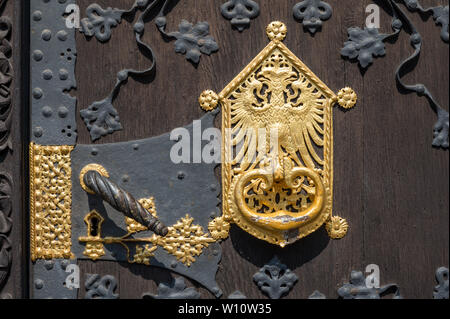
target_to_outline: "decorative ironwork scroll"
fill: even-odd
[[[171,150],[185,141],[168,133],[157,137],[122,143],[95,145],[77,145],[72,154],[72,251],[77,259],[118,261],[164,268],[194,280],[219,297],[222,293],[215,280],[221,256],[220,241],[228,236],[230,224],[220,216],[218,208],[219,202],[220,184],[215,174],[216,163],[193,163],[192,152],[189,162],[175,163],[171,160]],[[164,236],[155,234],[134,219],[124,216],[120,207],[108,204],[108,198],[114,197],[115,190],[107,190],[108,185],[100,178],[96,182],[99,187],[98,191],[107,197],[100,197],[87,191],[90,186],[82,175],[94,169],[103,176],[108,176],[120,188],[126,190],[136,198],[146,211],[168,226],[168,233]],[[204,115],[199,121],[180,129],[192,136],[199,130],[212,129],[218,110]],[[200,146],[203,150],[210,142],[203,140]]]
[[[240,32],[244,31],[244,29],[250,27],[250,19],[256,18],[260,12],[260,8],[258,3],[252,0],[230,0],[222,4],[220,8],[222,16],[227,19],[231,21],[232,26]]]
[[[271,42],[219,95],[209,90],[203,92],[199,99],[200,106],[206,111],[214,109],[219,103],[223,107],[222,118],[222,157],[223,217],[225,221],[235,223],[244,230],[258,238],[283,247],[314,232],[326,222],[331,238],[342,238],[349,227],[345,220],[332,216],[333,172],[333,147],[332,106],[337,103],[344,108],[350,109],[357,103],[357,96],[351,88],[344,88],[336,95],[293,54],[282,42],[288,29],[282,22],[272,22],[267,28],[267,34]]]
[[[31,258],[34,262],[37,259],[69,259],[73,257],[71,250],[71,205],[72,201],[71,158],[72,146],[42,146],[31,143],[30,148],[30,224]]]
[[[423,8],[421,4],[420,4],[418,0],[403,0],[403,1],[408,9],[413,12],[417,11],[425,15],[432,16],[436,23],[436,25],[441,25],[441,39],[445,42],[449,43],[449,32],[448,28],[449,24],[449,6],[439,6],[427,8]]]
[[[434,299],[449,299],[449,269],[445,267],[440,267],[436,272],[436,279],[438,283],[438,284],[434,289],[433,295]]]
[[[351,274],[350,283],[347,283],[338,289],[338,293],[341,298],[346,299],[379,299],[383,296],[387,294],[394,293],[393,299],[402,299],[400,294],[398,284],[391,284],[383,286],[379,288],[369,287],[366,286],[366,279],[364,275],[361,271],[352,271]]]
[[[356,27],[348,28],[349,40],[344,43],[344,47],[341,51],[342,56],[352,59],[358,59],[359,63],[362,68],[367,68],[373,61],[373,57],[385,56],[385,47],[384,42],[395,38],[403,29],[410,31],[410,40],[411,44],[414,49],[414,53],[400,64],[396,71],[396,79],[400,87],[408,92],[414,92],[421,96],[425,96],[430,104],[431,108],[437,114],[438,119],[434,127],[434,133],[433,146],[448,149],[449,145],[448,137],[449,131],[449,113],[439,105],[430,92],[423,84],[415,84],[411,85],[407,84],[403,81],[403,77],[410,71],[409,67],[419,58],[422,47],[422,38],[415,26],[405,13],[394,0],[383,0],[387,7],[391,9],[393,34],[380,34],[376,28],[367,28],[363,29]],[[441,36],[444,41],[448,43],[448,6],[423,9],[420,5],[417,0],[402,0],[410,10],[418,10],[423,13],[432,13],[437,23],[443,25]]]
[[[163,283],[159,284],[157,289],[158,295],[147,293],[143,295],[143,299],[200,299],[201,295],[194,287],[187,287],[185,281],[183,277],[177,277],[171,284],[167,284]]]
[[[328,20],[332,15],[332,7],[327,2],[319,0],[305,0],[296,4],[293,8],[293,13],[295,18],[302,21],[304,28],[308,30],[311,34],[315,34],[319,30],[322,28],[323,21]]]
[[[298,277],[285,265],[281,263],[279,259],[275,256],[271,261],[259,270],[253,277],[253,279],[260,289],[272,299],[280,299],[281,297],[289,292],[298,280]]]
[[[85,283],[86,292],[85,299],[119,299],[119,294],[116,294],[115,291],[118,285],[116,278],[110,275],[108,275],[101,277],[97,273],[92,275],[88,275],[88,278]]]
[[[141,232],[149,231],[148,229],[140,224],[131,220],[130,218],[126,218],[128,233],[120,237],[101,237],[101,225],[104,220],[95,210],[85,217],[85,221],[88,227],[87,236],[79,238],[79,241],[87,245],[83,254],[93,260],[95,260],[105,255],[104,248],[104,244],[120,244],[126,249],[128,262],[131,263],[150,265],[150,258],[154,256],[154,252],[159,246],[175,257],[189,268],[196,261],[196,257],[201,255],[204,249],[217,241],[209,234],[204,232],[201,226],[193,224],[194,219],[188,215],[181,219],[175,224],[168,228],[168,232],[167,236],[154,235],[150,237],[140,237],[136,238],[132,236]],[[92,227],[94,218],[97,220],[97,228],[96,235],[92,237]],[[135,253],[132,260],[129,244],[135,244]]]
[[[164,3],[162,11],[170,0],[163,0],[145,1],[137,0],[129,10],[112,9],[112,8],[103,9],[97,4],[91,4],[87,9],[87,18],[82,19],[82,27],[81,31],[88,37],[95,36],[99,41],[104,42],[109,40],[111,36],[111,28],[117,26],[121,21],[123,16],[135,15],[138,10],[142,10],[134,26],[134,31],[138,48],[151,60],[151,64],[146,70],[139,70],[125,69],[118,72],[116,84],[110,94],[103,100],[94,102],[87,108],[80,111],[80,114],[90,132],[91,139],[94,141],[102,137],[122,129],[118,112],[113,105],[114,100],[118,94],[122,85],[128,80],[129,76],[146,76],[152,73],[155,67],[155,60],[153,51],[149,45],[145,43],[142,39],[145,29],[145,21],[155,6]]]
[[[195,25],[185,20],[182,20],[179,26],[179,31],[171,32],[165,32],[166,24],[166,17],[160,17],[156,19],[156,23],[160,32],[168,39],[176,39],[175,44],[175,53],[186,54],[186,59],[195,64],[198,64],[202,53],[208,55],[218,51],[219,47],[213,37],[209,35],[209,24],[206,22],[199,22]]]
[[[186,58],[195,64],[199,63],[201,54],[210,54],[218,50],[218,46],[214,39],[209,35],[209,24],[205,22],[199,22],[195,26],[185,20],[180,23],[178,32],[165,32],[166,16],[171,0],[137,0],[129,10],[123,10],[109,7],[105,9],[95,3],[90,5],[86,10],[87,17],[81,20],[81,32],[87,37],[95,36],[100,42],[107,42],[111,37],[112,29],[122,22],[123,17],[136,15],[136,12],[141,11],[134,26],[134,31],[138,47],[151,62],[150,66],[144,70],[125,69],[118,72],[116,84],[110,94],[103,100],[94,102],[87,108],[79,111],[89,131],[93,141],[122,129],[119,114],[113,103],[120,90],[121,86],[125,84],[130,76],[146,77],[155,71],[156,61],[152,48],[142,40],[145,30],[145,23],[155,8],[160,7],[159,15],[155,20],[156,25],[161,34],[167,39],[175,39],[175,52],[187,55]]]

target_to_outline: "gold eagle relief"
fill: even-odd
[[[333,158],[333,140],[332,107],[336,102],[346,107],[356,103],[356,95],[350,88],[342,89],[337,96],[295,56],[282,42],[286,33],[286,27],[280,21],[269,24],[267,32],[272,42],[218,95],[211,91],[204,91],[199,101],[204,110],[212,110],[219,102],[222,107],[222,156],[223,214],[226,219],[258,238],[283,247],[305,237],[326,223],[328,232],[332,238],[343,238],[348,226],[343,219],[332,218]]]

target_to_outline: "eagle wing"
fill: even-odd
[[[240,164],[241,171],[255,168],[272,149],[270,141],[271,129],[278,128],[278,141],[279,151],[286,153],[299,166],[304,166],[313,169],[318,165],[323,166],[324,162],[318,153],[318,149],[324,147],[324,119],[325,109],[328,104],[325,95],[301,73],[293,70],[287,78],[289,84],[284,86],[277,96],[282,97],[283,101],[275,101],[275,85],[279,90],[279,85],[272,83],[270,78],[253,74],[231,95],[229,99],[231,106],[231,137],[232,146],[236,148],[233,158],[232,165]]]

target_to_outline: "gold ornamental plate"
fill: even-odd
[[[209,90],[203,92],[199,99],[200,106],[208,112],[220,104],[222,109],[222,163],[223,217],[227,222],[234,223],[247,232],[260,239],[284,247],[312,233],[325,224],[331,238],[343,238],[349,228],[345,219],[332,215],[333,193],[333,120],[332,107],[337,103],[347,109],[356,105],[357,96],[351,88],[344,88],[336,95],[297,57],[283,43],[288,28],[281,22],[272,22],[266,29],[270,42],[230,84],[219,94]]]

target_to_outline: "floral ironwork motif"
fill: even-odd
[[[230,0],[221,5],[221,13],[223,17],[231,21],[232,26],[236,28],[240,32],[244,31],[244,29],[249,27],[250,23],[250,19],[256,18],[260,12],[260,8],[258,3],[252,0]]]
[[[203,232],[202,226],[197,225],[193,225],[194,219],[187,215],[171,227],[169,227],[169,232],[167,236],[160,238],[160,245],[167,251],[174,256],[180,261],[189,267],[196,260],[195,257],[200,255],[204,248],[208,247],[210,243],[217,241],[213,238],[209,237],[209,234]]]
[[[295,18],[302,21],[304,28],[308,30],[311,34],[315,34],[319,30],[321,29],[323,22],[329,19],[332,15],[332,8],[327,2],[319,0],[305,0],[296,4],[293,8],[293,13]]]
[[[123,10],[107,8],[106,10],[102,9],[98,4],[91,4],[87,9],[88,18],[83,19],[81,32],[88,37],[95,35],[98,40],[102,42],[108,41],[111,36],[111,28],[120,23],[124,15],[135,15],[138,10],[142,10],[134,26],[134,31],[137,43],[139,47],[151,61],[151,65],[146,70],[139,70],[125,69],[120,71],[117,75],[117,81],[111,93],[103,100],[94,102],[87,108],[80,111],[80,114],[87,127],[90,132],[91,139],[94,141],[102,137],[122,129],[119,116],[117,111],[113,105],[114,100],[118,94],[122,85],[127,81],[129,76],[144,76],[148,75],[154,70],[155,64],[154,54],[150,46],[142,40],[145,29],[145,20],[149,15],[151,10],[157,5],[163,3],[167,4],[168,0],[155,0],[151,2],[146,0],[137,0],[129,10]]]
[[[89,37],[95,36],[99,41],[104,42],[108,41],[111,37],[111,29],[121,23],[122,15],[126,12],[123,10],[109,8],[105,9],[95,3],[89,6],[86,11],[87,17],[81,20],[81,32],[85,34],[88,38]]]
[[[351,271],[350,283],[345,284],[338,289],[338,294],[341,298],[346,299],[379,299],[383,296],[392,293],[394,294],[393,299],[402,299],[400,294],[398,284],[391,284],[383,286],[379,288],[370,288],[366,286],[366,279],[364,275],[361,271]]]
[[[341,51],[342,55],[351,59],[358,58],[361,67],[366,68],[373,63],[373,57],[384,56],[386,52],[385,49],[384,40],[390,35],[380,34],[377,28],[366,28],[362,29],[358,27],[353,27],[348,29],[349,41],[344,43],[344,47]]]
[[[86,109],[81,110],[80,114],[84,121],[93,141],[119,130],[122,130],[122,125],[120,122],[120,118],[117,111],[113,105],[113,98],[114,97],[110,96],[104,100],[94,103]]]
[[[118,285],[115,277],[108,275],[101,277],[97,274],[92,275],[88,275],[88,278],[85,283],[86,292],[85,299],[118,299],[120,294],[116,294],[115,291]]]
[[[126,249],[128,262],[131,263],[150,265],[150,259],[154,254],[158,247],[161,247],[178,260],[188,267],[196,261],[196,257],[200,256],[205,248],[221,239],[228,237],[229,224],[219,218],[210,223],[210,228],[211,234],[205,233],[200,225],[193,224],[194,219],[187,215],[172,226],[168,228],[168,234],[163,237],[155,234],[150,237],[142,237],[134,238],[133,235],[143,231],[147,231],[147,228],[130,219],[125,217],[128,233],[124,236],[116,238],[101,236],[101,222],[103,218],[95,217],[100,221],[97,225],[97,232],[96,236],[91,236],[90,231],[89,220],[93,217],[92,212],[86,216],[85,220],[88,225],[87,236],[79,238],[79,241],[86,243],[86,248],[84,254],[94,261],[104,255],[103,245],[108,244],[120,244]],[[143,205],[147,204],[153,211],[156,217],[156,210],[152,201],[147,199],[140,200]],[[128,244],[135,244],[135,252],[132,260],[130,249]]]
[[[81,110],[80,114],[90,134],[92,141],[123,129],[118,112],[113,104],[121,88],[127,81],[130,76],[144,77],[154,72],[156,62],[152,48],[142,40],[145,30],[145,24],[155,8],[161,7],[155,22],[162,35],[170,39],[176,39],[175,46],[175,52],[186,54],[186,58],[194,63],[199,63],[201,52],[208,55],[218,50],[218,45],[209,34],[209,23],[201,22],[194,26],[185,20],[180,23],[179,32],[165,33],[166,17],[168,7],[171,0],[136,0],[132,7],[127,10],[109,8],[105,9],[95,3],[90,5],[86,10],[87,18],[82,19],[82,25],[81,32],[87,37],[95,36],[100,42],[107,42],[111,37],[112,28],[117,26],[125,16],[134,17],[139,10],[141,12],[134,25],[134,32],[137,44],[141,51],[151,62],[150,66],[143,70],[125,69],[118,72],[116,83],[108,96],[104,100],[94,102],[86,108]]]
[[[352,59],[358,58],[361,67],[365,69],[372,63],[373,57],[385,55],[385,49],[384,42],[390,39],[396,39],[397,35],[404,29],[410,32],[410,43],[414,49],[414,53],[400,64],[396,71],[396,79],[400,88],[408,92],[414,92],[421,96],[425,96],[429,102],[432,110],[437,114],[438,119],[433,129],[433,133],[434,137],[432,145],[439,148],[448,149],[449,145],[448,135],[449,133],[449,115],[448,111],[442,108],[433,97],[430,91],[422,84],[417,84],[409,85],[404,82],[403,77],[411,70],[407,67],[419,58],[422,46],[422,39],[418,31],[406,14],[394,0],[382,0],[391,11],[393,32],[390,34],[379,34],[378,30],[367,28],[363,30],[362,29],[353,27],[348,29],[349,37],[349,41],[344,43],[344,47],[341,51],[342,56]],[[437,7],[426,9],[422,8],[417,0],[402,0],[406,5],[409,10],[418,10],[423,13],[432,13],[437,23],[443,25],[441,36],[444,41],[448,43],[448,6],[444,7]]]
[[[198,64],[202,53],[208,55],[218,51],[219,47],[212,36],[209,35],[209,26],[208,22],[199,22],[195,25],[185,20],[182,20],[179,26],[179,31],[171,32],[167,33],[165,30],[166,26],[166,21],[165,17],[159,17],[156,21],[159,31],[166,37],[170,39],[176,39],[175,44],[175,52],[186,55],[186,59],[195,64]]]
[[[433,295],[434,299],[449,299],[449,269],[445,267],[440,267],[436,272],[436,279],[438,283],[438,284],[434,289]]]
[[[143,295],[143,299],[200,299],[200,293],[193,287],[188,288],[183,277],[177,277],[171,284],[167,284],[163,283],[159,284],[157,291],[157,295],[147,293]]]
[[[253,279],[260,289],[272,299],[278,299],[289,292],[297,281],[298,281],[298,277],[285,265],[281,263],[276,255],[271,261],[260,269],[253,277]]]
[[[426,9],[422,7],[418,0],[403,0],[403,1],[408,9],[413,12],[418,11],[423,14],[428,15],[432,15],[437,25],[441,25],[441,36],[442,40],[448,43],[449,41],[449,33],[448,29],[449,21],[449,6],[439,6],[427,8]]]

